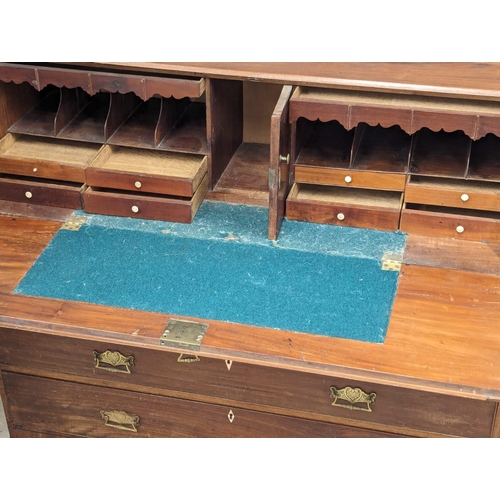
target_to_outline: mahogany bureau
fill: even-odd
[[[49,63],[43,64],[1,63],[0,68],[0,389],[11,437],[498,437],[500,433],[500,83],[500,69],[496,64],[352,63]],[[73,211],[191,224],[204,200],[269,207],[268,238],[278,240],[283,219],[407,233],[396,295],[385,340],[380,344],[190,317],[185,317],[16,294],[14,289],[61,227],[73,220]]]

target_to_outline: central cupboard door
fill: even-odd
[[[289,101],[293,90],[293,86],[284,86],[272,116],[271,121],[270,152],[269,187],[269,214],[268,235],[269,239],[276,240],[285,214],[286,199],[290,188],[290,160],[291,128],[289,122]]]

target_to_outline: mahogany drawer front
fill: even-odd
[[[78,209],[82,209],[82,196],[85,185],[50,182],[44,182],[29,178],[19,178],[11,176],[0,175],[0,199],[9,201],[30,203],[34,204],[65,208]]]
[[[488,182],[463,181],[426,178],[416,178],[412,176],[406,187],[405,196],[405,202],[418,204],[490,211],[500,212],[500,185]]]
[[[321,167],[315,167],[300,165],[295,165],[295,183],[300,183],[338,186],[366,188],[395,191],[401,191],[405,190],[406,176],[403,174],[367,172],[345,169],[337,169]]]
[[[8,133],[0,142],[0,172],[13,175],[63,181],[85,184],[85,169],[99,152],[100,148],[98,144],[83,143],[72,141],[68,142],[46,138],[27,136],[19,136]]]
[[[267,437],[271,438],[284,437],[390,437],[390,434],[297,418],[218,405],[93,386],[57,380],[3,372],[2,377],[9,407],[10,423],[13,428],[42,433],[54,432],[71,436],[94,437],[177,437],[181,438],[194,437]]]
[[[107,145],[103,149],[86,171],[86,181],[89,186],[136,192],[142,192],[177,196],[182,197],[193,197],[207,174],[207,156],[161,151],[153,151],[142,149]]]
[[[205,176],[195,195],[191,198],[179,198],[160,195],[137,194],[125,191],[114,191],[90,187],[83,193],[84,207],[85,211],[89,213],[170,221],[170,222],[191,223],[208,190],[208,176]]]
[[[426,432],[457,436],[489,436],[495,408],[493,403],[377,384],[238,362],[228,363],[222,359],[207,358],[200,354],[186,355],[142,347],[121,346],[113,343],[84,340],[0,328],[0,364],[10,369],[21,368],[83,377],[109,384],[118,383],[138,387],[164,390],[194,398],[199,397],[259,405],[295,412],[313,413],[321,420],[355,420],[367,424],[379,424],[393,428],[395,432],[419,434]],[[349,397],[359,396],[360,401],[352,404],[359,409],[351,409]],[[333,387],[338,391],[346,390],[335,398]]]
[[[286,202],[286,217],[291,220],[295,220],[354,227],[394,231],[398,229],[402,200],[402,193],[387,191],[364,190],[353,188],[346,188],[301,184],[295,184],[292,188]]]
[[[440,212],[435,210],[431,211],[409,204],[404,206],[401,218],[401,231],[413,234],[435,237],[441,237],[461,239],[471,241],[484,241],[492,243],[500,243],[500,218],[490,218],[491,213],[484,213],[484,217],[478,216],[472,216],[477,212],[473,211],[463,211],[463,213],[454,213]]]

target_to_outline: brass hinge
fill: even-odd
[[[61,229],[67,230],[78,231],[88,218],[84,216],[79,216],[71,215],[63,225]]]
[[[200,350],[201,343],[208,328],[208,324],[194,322],[176,319],[170,319],[164,331],[160,337],[160,344],[164,346],[173,347],[178,347],[196,351]]]
[[[276,170],[272,168],[270,168],[269,171],[269,178],[268,183],[270,191],[271,190],[275,184]],[[280,170],[278,170],[278,174],[280,177]],[[280,183],[280,179],[279,178],[278,183]]]
[[[382,265],[381,269],[385,271],[400,271],[402,266],[403,254],[384,254],[382,258]]]

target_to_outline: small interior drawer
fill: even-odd
[[[136,193],[128,191],[122,191],[93,187],[88,187],[83,195],[85,211],[89,213],[159,220],[174,222],[188,223],[192,221],[208,190],[208,175],[205,175],[195,194],[192,198],[185,198],[163,195],[144,193]]]
[[[10,133],[0,140],[0,172],[9,174],[79,183],[85,183],[85,169],[92,161],[99,152],[100,146],[96,144],[69,141],[65,141],[29,136],[15,135]]]
[[[496,184],[491,182],[482,182],[451,179],[446,179],[427,177],[420,177],[412,175],[407,185],[405,193],[405,202],[417,204],[460,208],[465,209],[471,209],[500,212],[500,184]]]
[[[405,187],[406,175],[399,174],[367,172],[345,169],[336,169],[296,165],[295,170],[295,182],[301,184],[310,184],[353,187],[395,191],[403,191]]]
[[[86,171],[86,181],[89,186],[129,191],[152,193],[185,197],[192,197],[200,186],[207,173],[207,158],[204,156],[180,153],[114,146],[106,145]]]
[[[290,192],[286,204],[286,215],[288,219],[347,226],[393,231],[397,230],[399,226],[399,219],[402,202],[403,194],[399,192],[386,191],[301,184],[295,183]]]
[[[401,230],[408,233],[436,237],[443,237],[461,239],[473,241],[484,241],[494,243],[500,243],[500,213],[470,210],[405,203],[402,211],[401,222]]]
[[[82,197],[85,186],[84,184],[77,184],[54,181],[43,181],[32,178],[18,178],[10,175],[0,174],[0,199],[9,201],[29,203],[48,206],[65,208],[78,209],[82,209]]]

